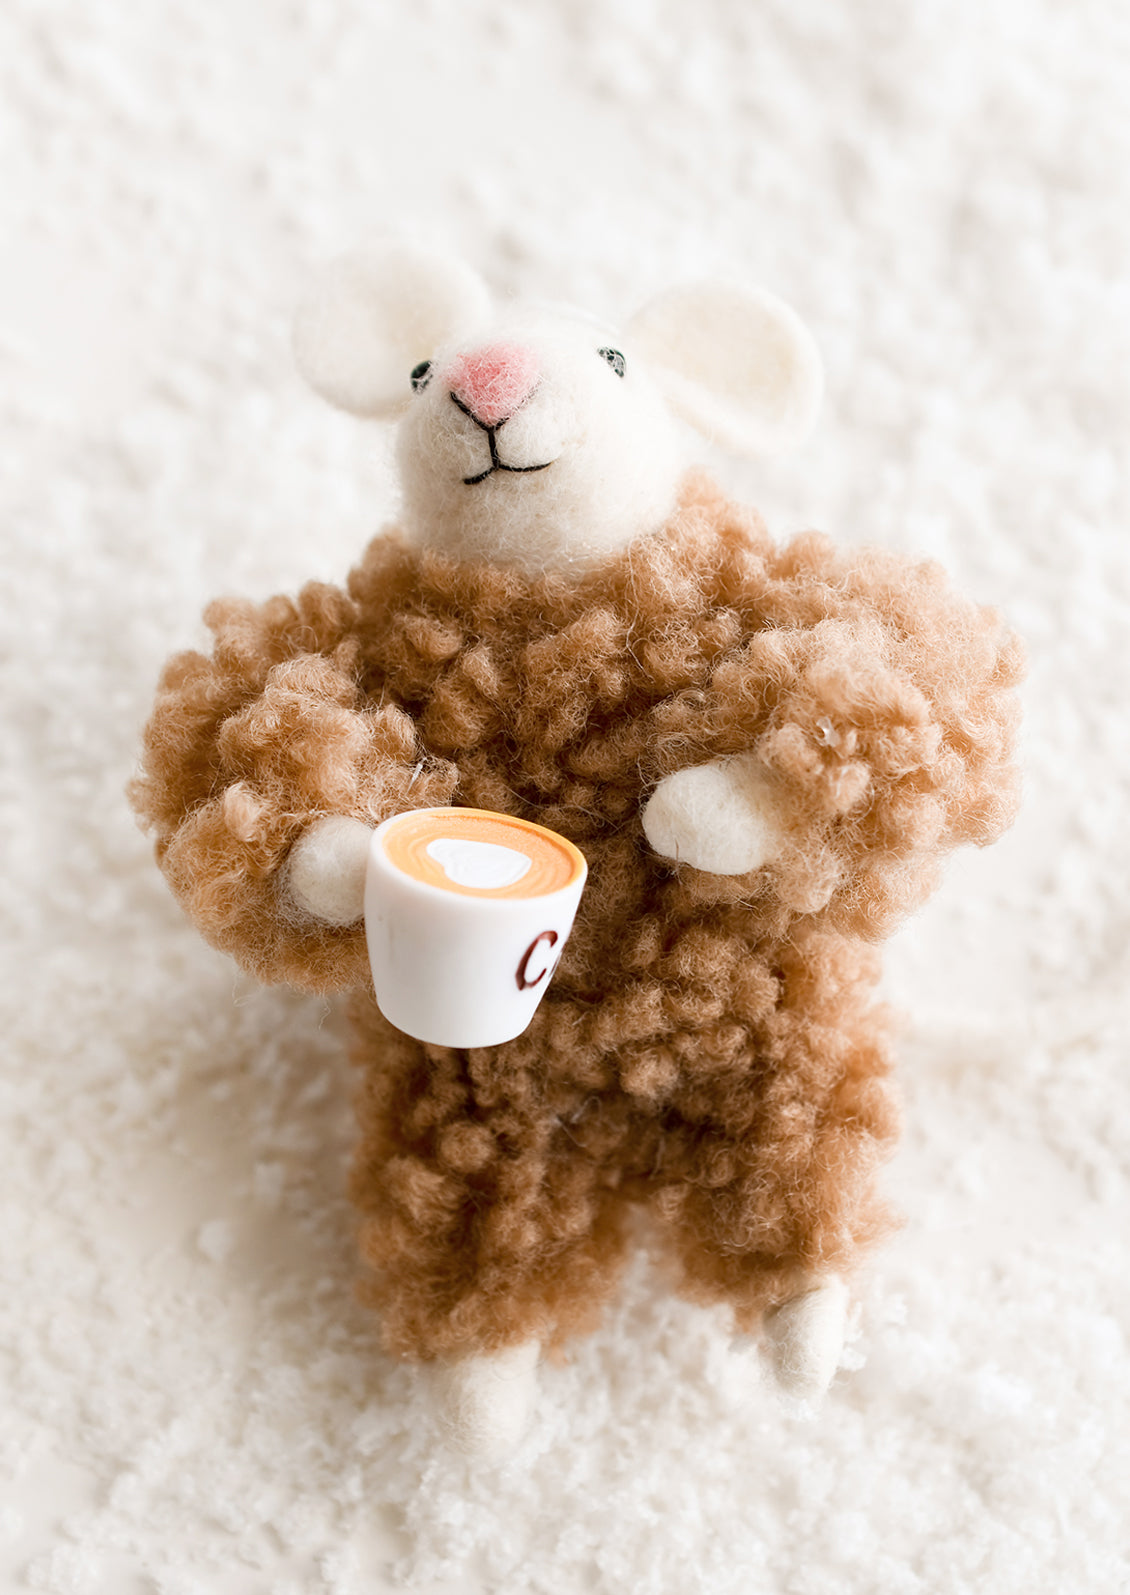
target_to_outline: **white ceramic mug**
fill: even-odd
[[[496,1045],[515,1038],[527,1027],[553,975],[571,929],[588,870],[584,856],[573,844],[546,828],[510,816],[472,809],[432,808],[396,815],[377,827],[371,841],[365,888],[365,926],[376,999],[383,1016],[405,1033],[431,1044],[461,1047]]]

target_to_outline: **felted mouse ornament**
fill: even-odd
[[[754,288],[705,284],[671,290],[617,330],[564,308],[494,308],[470,271],[422,251],[391,249],[339,263],[297,317],[298,368],[335,406],[398,425],[401,520],[373,541],[343,588],[311,583],[294,599],[215,602],[207,613],[215,649],[178,654],[165,669],[133,798],[173,890],[205,937],[261,979],[315,992],[351,991],[361,1128],[352,1180],[370,1298],[391,1351],[435,1366],[455,1441],[484,1453],[505,1450],[522,1432],[540,1353],[595,1323],[625,1257],[630,1209],[649,1207],[687,1297],[731,1306],[737,1334],[758,1333],[785,1384],[814,1395],[832,1378],[842,1345],[848,1274],[889,1222],[874,1176],[896,1133],[886,1018],[873,1002],[879,942],[935,887],[941,856],[961,842],[993,842],[1014,812],[1012,745],[1020,649],[995,612],[956,595],[938,566],[805,534],[776,547],[758,517],[686,467],[692,428],[740,455],[758,456],[799,442],[815,417],[822,378],[812,339],[786,305]],[[448,804],[537,821],[577,845],[590,872],[572,936],[528,1030],[504,1045],[463,1049],[413,1041],[381,1017],[370,988],[361,908],[371,828],[399,811]]]

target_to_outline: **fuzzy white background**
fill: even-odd
[[[3,991],[0,1159],[0,1588],[70,1595],[372,1595],[385,1589],[525,1595],[1056,1595],[1130,1588],[1128,929],[1130,925],[1130,494],[1130,14],[1116,0],[568,0],[7,0],[0,14],[2,504]],[[724,1320],[666,1299],[641,1262],[604,1330],[546,1376],[533,1434],[511,1468],[473,1471],[441,1452],[411,1372],[384,1359],[354,1295],[353,1223],[342,1193],[352,1122],[338,1016],[323,1003],[254,987],[198,941],[168,896],[122,798],[161,659],[201,637],[199,610],[218,591],[260,595],[343,574],[395,502],[381,435],[319,406],[291,374],[287,321],[309,270],[339,249],[390,230],[464,254],[502,291],[569,299],[615,317],[672,280],[721,272],[753,276],[790,298],[815,330],[829,365],[829,399],[819,434],[799,458],[768,470],[716,469],[783,533],[805,527],[942,557],[966,590],[1004,607],[1030,643],[1024,815],[1003,845],[954,864],[944,892],[891,948],[889,989],[910,1016],[901,1062],[909,1130],[888,1177],[908,1224],[862,1280],[847,1362],[818,1417],[785,1407],[728,1352]]]

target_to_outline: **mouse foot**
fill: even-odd
[[[441,1421],[450,1447],[468,1456],[485,1461],[500,1461],[512,1453],[524,1435],[536,1394],[540,1345],[535,1339],[494,1354],[470,1356],[443,1368],[437,1381]]]
[[[827,1276],[808,1289],[780,1305],[767,1315],[764,1327],[765,1343],[778,1384],[790,1394],[810,1401],[817,1400],[824,1395],[836,1371],[843,1348],[848,1304],[847,1287],[838,1276]]]

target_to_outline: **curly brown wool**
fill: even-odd
[[[319,991],[352,988],[361,1136],[352,1182],[370,1285],[390,1348],[422,1359],[499,1348],[536,1334],[548,1341],[590,1326],[617,1277],[630,1204],[648,1203],[669,1235],[682,1289],[702,1302],[727,1300],[745,1329],[813,1272],[847,1269],[889,1223],[873,1174],[896,1134],[886,1016],[872,1001],[879,941],[935,886],[939,857],[955,844],[992,842],[1010,822],[1016,798],[1012,751],[1021,650],[995,613],[956,596],[939,567],[806,535],[776,550],[758,519],[694,477],[668,527],[576,578],[457,563],[379,536],[343,591],[313,584],[295,600],[212,605],[213,655],[181,654],[166,667],[132,797],[172,887],[203,934],[261,978]],[[331,813],[377,822],[403,809],[451,802],[533,818],[572,839],[589,858],[589,886],[554,984],[525,1035],[501,1047],[465,1051],[422,1045],[393,1030],[375,1010],[360,926],[334,930],[299,916],[279,889],[280,867],[306,824]],[[662,776],[721,755],[756,752],[786,798],[792,835],[777,864],[738,878],[712,876],[657,858],[645,843],[639,811]]]

